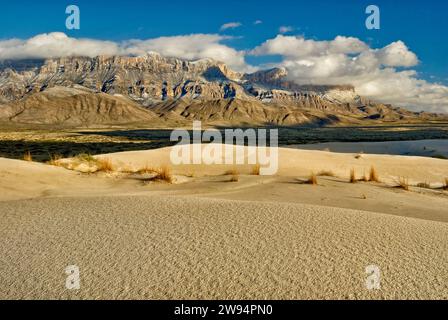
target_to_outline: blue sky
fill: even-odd
[[[0,39],[6,39],[15,37],[26,38],[45,32],[62,31],[72,36],[116,40],[135,38],[141,39],[192,33],[217,33],[222,24],[235,21],[241,22],[244,26],[224,33],[242,37],[230,41],[229,45],[239,49],[251,48],[276,35],[281,25],[297,27],[294,33],[321,40],[329,40],[338,35],[353,36],[372,44],[373,47],[380,47],[397,40],[403,40],[410,49],[418,55],[421,63],[416,69],[420,72],[422,77],[429,80],[431,76],[448,84],[448,42],[445,37],[448,26],[448,1],[423,1],[409,0],[405,1],[355,0],[324,0],[316,1],[284,0],[266,1],[242,0],[210,1],[198,0],[190,2],[172,0],[168,1],[153,1],[133,0],[117,3],[113,1],[25,1],[3,1],[0,13]],[[77,4],[81,10],[82,23],[81,30],[69,32],[65,29],[65,9],[68,4]],[[381,10],[381,30],[375,31],[367,30],[364,25],[365,17],[364,10],[368,4],[377,4]],[[253,26],[254,20],[262,20],[263,24]],[[264,58],[252,58],[254,63]]]
[[[200,34],[232,36],[228,39],[210,40],[206,45],[218,50],[225,46],[223,53],[237,55],[225,63],[254,67],[275,63],[279,66],[291,67],[290,76],[298,81],[313,81],[321,84],[330,78],[328,85],[341,81],[352,82],[361,94],[374,98],[383,98],[384,102],[413,107],[417,110],[425,104],[425,110],[448,111],[448,43],[446,35],[448,28],[448,1],[430,0],[425,1],[409,0],[386,1],[382,0],[321,0],[317,1],[285,0],[266,1],[246,0],[205,1],[199,0],[187,2],[182,0],[159,1],[129,0],[125,2],[80,0],[76,1],[24,1],[3,1],[0,13],[0,58],[10,42],[4,40],[15,38],[26,40],[44,33],[63,32],[74,39],[87,38],[97,40],[110,40],[117,44],[130,39],[155,39],[163,36],[194,35]],[[338,48],[327,48],[330,53],[322,58],[319,52],[309,56],[289,51],[285,47],[292,38],[299,37],[313,41],[314,48],[321,48],[324,40],[333,40],[336,36],[353,37],[363,42],[376,56],[360,61],[347,61],[353,58],[349,52],[344,52],[344,60],[337,60]],[[292,27],[292,31],[284,34],[289,39],[283,39],[282,54],[266,54],[270,49],[264,47],[263,54],[255,55],[246,52],[278,37],[280,26]],[[81,12],[81,29],[70,31],[65,28],[65,8],[71,4],[79,5]],[[365,8],[373,3],[381,9],[381,30],[368,30],[365,26]],[[177,47],[177,39],[172,38],[170,42],[145,44],[144,48]],[[222,24],[237,22],[242,26],[232,29],[220,30]],[[54,39],[52,51],[67,42],[63,39]],[[183,44],[184,57],[196,44],[192,42],[191,46]],[[9,54],[15,55],[22,50],[21,44],[11,50]],[[400,50],[407,55],[407,63],[400,63]],[[344,66],[322,74],[322,69],[330,69],[337,64]],[[195,58],[208,51],[208,47],[196,54]],[[391,45],[390,51],[377,51]],[[302,44],[296,44],[297,51],[302,50]],[[369,59],[377,59],[374,68]],[[359,67],[364,70],[364,74],[358,74]],[[307,74],[308,78],[303,79],[302,74]],[[253,23],[260,19],[260,24]]]

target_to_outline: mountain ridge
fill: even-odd
[[[137,57],[113,56],[55,58],[42,61],[0,61],[0,117],[3,121],[24,122],[51,119],[68,123],[90,124],[109,123],[98,110],[114,115],[109,122],[117,123],[156,121],[181,121],[200,120],[212,123],[240,124],[245,123],[282,125],[323,124],[343,122],[355,124],[365,121],[417,121],[444,120],[448,117],[432,113],[414,112],[371,101],[357,95],[353,86],[348,85],[328,86],[298,85],[288,80],[287,69],[277,68],[244,74],[233,71],[221,62],[210,59],[190,61],[162,56],[156,52]],[[61,100],[48,90],[65,88],[66,97]],[[90,108],[84,117],[90,115],[91,119],[81,117],[76,105],[82,105],[85,111]],[[27,106],[33,109],[34,120],[22,114],[27,114]],[[38,117],[39,109],[45,115],[51,113],[52,117]],[[57,118],[55,110],[62,112],[65,117]],[[36,98],[47,93],[47,100]],[[106,108],[98,109],[98,104]]]

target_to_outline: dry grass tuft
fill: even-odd
[[[350,183],[355,183],[357,182],[356,177],[355,169],[353,167],[350,171],[350,180],[349,178]]]
[[[32,156],[30,151],[27,151],[24,155],[23,160],[26,161],[31,162],[33,161]]]
[[[158,169],[157,170],[157,176],[154,178],[157,180],[164,181],[168,183],[172,183],[174,179],[173,178],[171,171],[171,170],[168,166],[164,166]]]
[[[324,177],[322,176],[331,177],[335,177],[335,175],[332,171],[328,170],[322,170],[318,172],[317,175],[318,176]]]
[[[448,178],[445,178],[444,184],[443,187],[444,190],[448,190]]]
[[[107,158],[98,158],[100,159],[96,159],[97,171],[102,172],[112,172],[114,171],[114,167],[111,159]]]
[[[251,173],[251,175],[254,175],[259,176],[260,174],[260,168],[261,168],[260,164],[257,164],[253,166]]]
[[[368,180],[368,181],[373,182],[380,182],[380,180],[377,172],[374,166],[371,166],[369,175]]]
[[[409,191],[409,187],[410,187],[408,178],[402,177],[400,177],[396,182],[398,183],[397,187],[402,189],[406,191]]]
[[[317,175],[313,172],[312,172],[309,177],[305,182],[307,184],[313,185],[317,185],[318,183],[317,179]]]
[[[50,155],[50,160],[46,163],[53,166],[63,167],[61,166],[64,166],[60,163],[59,159],[60,161],[63,157],[64,156],[57,154],[53,154],[55,155]]]

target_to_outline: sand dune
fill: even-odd
[[[172,169],[179,176],[195,172],[181,184],[144,184],[139,180],[111,173],[88,175],[42,164],[0,158],[0,258],[0,298],[141,299],[306,299],[358,299],[411,298],[448,299],[448,219],[446,191],[396,190],[385,184],[360,183],[351,185],[344,180],[350,168],[355,167],[360,172],[374,164],[383,179],[391,181],[397,176],[405,176],[414,181],[439,182],[448,172],[448,161],[413,157],[337,154],[326,152],[280,149],[280,173],[275,177],[242,176],[238,183],[230,183],[222,173],[229,167],[219,166],[180,166]],[[112,159],[116,166],[166,165],[170,148],[159,150],[121,153],[100,156]],[[65,266],[78,264],[81,274],[81,290],[71,292],[65,288]],[[365,267],[376,264],[381,270],[381,290],[367,291]],[[296,180],[316,170],[332,170],[341,177],[320,177],[318,186],[300,185]],[[251,165],[239,168],[242,173],[250,171]]]

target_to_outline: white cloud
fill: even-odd
[[[448,112],[448,87],[440,84],[435,84],[419,79],[417,73],[413,70],[408,69],[404,70],[396,68],[409,68],[415,66],[419,63],[417,56],[401,41],[394,42],[383,48],[379,49],[370,48],[367,44],[356,38],[339,36],[330,41],[323,41],[309,40],[302,37],[279,35],[250,51],[251,55],[263,56],[268,55],[281,55],[282,61],[274,65],[278,67],[286,67],[289,79],[299,84],[316,84],[320,85],[343,84],[353,84],[358,94],[377,101],[407,107],[418,111],[422,110],[438,112]]]
[[[42,58],[42,59],[66,56],[86,56],[93,57],[99,55],[112,55],[120,53],[120,48],[116,43],[109,41],[101,41],[89,39],[80,39],[70,38],[63,33],[55,32],[56,33],[41,34],[27,40],[16,39],[0,41],[0,60],[11,59]]]
[[[222,31],[229,29],[234,29],[242,26],[242,23],[238,22],[231,22],[229,23],[223,24],[220,29]]]
[[[205,58],[211,58],[226,63],[232,68],[238,71],[250,71],[251,67],[246,64],[245,59],[245,53],[234,49],[219,42],[230,38],[229,37],[213,34],[192,34],[194,35],[163,37],[146,40],[130,40],[123,43],[126,54],[138,55],[142,55],[150,51],[155,51],[165,56],[183,58],[183,59],[194,60]]]
[[[130,40],[118,43],[114,42],[89,39],[79,39],[71,38],[63,33],[50,33],[36,36],[27,40],[13,39],[0,41],[0,60],[15,59],[15,60],[33,58],[42,59],[72,56],[81,56],[94,57],[100,55],[143,55],[150,51],[155,51],[166,56],[175,57],[190,60],[195,60],[205,58],[211,58],[225,63],[235,70],[241,72],[254,70],[251,66],[247,65],[245,61],[245,53],[234,49],[221,43],[230,37],[213,34],[197,34],[157,38],[145,40]]]
[[[279,32],[282,33],[286,33],[290,32],[294,30],[294,28],[290,26],[282,26],[279,28]]]
[[[261,20],[256,20],[255,22],[254,20],[254,25],[258,25],[263,23],[263,21]]]

